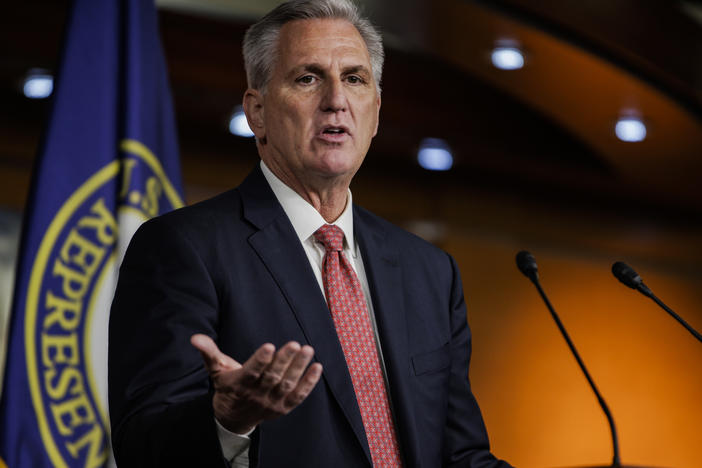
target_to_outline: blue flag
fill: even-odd
[[[107,333],[109,310],[116,282],[117,269],[132,234],[144,220],[182,205],[178,152],[173,110],[153,0],[75,0],[69,17],[51,111],[35,170],[23,228],[11,317],[9,343],[0,412],[0,465],[17,468],[108,466],[111,462],[107,405]]]

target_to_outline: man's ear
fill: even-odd
[[[373,137],[377,135],[379,123],[379,115],[381,104],[381,98],[379,94],[378,93],[377,100],[376,119],[375,130],[374,128]]]
[[[263,95],[257,89],[248,88],[245,93],[243,99],[243,107],[249,126],[259,142],[265,142],[265,138],[266,134],[265,130],[264,107],[264,102]]]

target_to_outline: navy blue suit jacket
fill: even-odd
[[[292,340],[314,347],[316,360],[323,365],[323,377],[305,401],[290,414],[261,424],[254,432],[249,453],[252,467],[370,467],[370,454],[351,381],[331,316],[305,253],[289,221],[258,167],[238,188],[217,197],[146,222],[134,235],[123,263],[111,313],[109,337],[109,394],[113,445],[118,466],[224,466],[211,408],[211,386],[200,355],[188,342],[194,332],[212,336],[222,351],[243,363],[264,341],[280,346]],[[354,205],[354,226],[368,278],[389,380],[389,391],[404,463],[407,467],[470,466],[504,466],[489,453],[488,440],[479,408],[471,392],[468,377],[471,335],[467,324],[461,281],[455,262],[448,254]]]

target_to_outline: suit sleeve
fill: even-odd
[[[444,440],[444,457],[443,466],[448,467],[465,467],[498,468],[511,467],[508,463],[497,459],[490,452],[488,437],[479,407],[471,390],[469,378],[469,368],[471,352],[471,335],[467,320],[466,308],[460,274],[454,259],[449,256],[452,273],[452,280],[450,301],[451,341],[451,363],[449,383],[448,415]]]
[[[144,224],[133,237],[122,265],[110,317],[108,366],[109,398],[113,448],[118,466],[130,467],[193,466],[224,467],[228,464],[221,454],[212,408],[209,379],[198,351],[188,342],[193,333],[204,333],[217,340],[217,292],[205,265],[187,237],[158,218]]]

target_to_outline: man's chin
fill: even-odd
[[[325,153],[313,167],[308,168],[321,176],[332,179],[337,178],[352,177],[358,169],[362,161],[357,156],[353,156],[344,151],[333,151]]]

